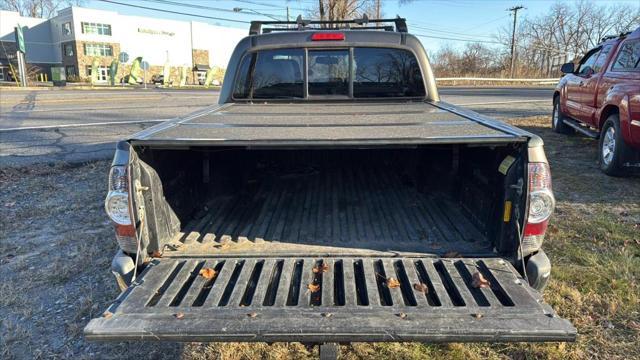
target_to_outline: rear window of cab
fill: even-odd
[[[389,48],[363,48],[317,49],[290,48],[284,49],[265,50],[247,54],[242,60],[235,79],[233,94],[234,99],[281,99],[372,98],[424,98],[426,94],[423,79],[418,62],[414,54],[408,50]]]

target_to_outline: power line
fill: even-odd
[[[178,6],[192,8],[216,11],[231,13],[238,13],[237,11],[230,9],[220,8],[188,3],[183,3],[174,1],[166,0],[138,0],[141,1],[156,3],[160,4]],[[276,15],[274,14],[262,14],[265,15]]]
[[[509,17],[509,15],[505,15],[495,19],[479,24],[476,25],[467,29],[461,31],[465,32],[482,26],[498,21],[503,19]]]
[[[422,30],[433,32],[448,34],[463,36],[468,37],[482,37],[489,38],[493,39],[493,36],[487,35],[472,35],[463,33],[440,30],[426,27],[420,26],[414,24],[410,24],[412,28],[416,28]]]
[[[502,43],[500,42],[494,41],[480,40],[466,39],[458,38],[444,37],[429,35],[424,34],[412,33],[413,35],[421,37],[448,40],[466,42],[479,43],[498,44],[502,45]]]
[[[258,1],[244,0],[234,0],[241,3],[245,3],[255,5],[269,7],[283,10],[287,9],[284,7],[276,5],[269,3],[263,3]],[[310,9],[308,9],[289,7],[290,9],[295,10],[303,11],[307,11]]]
[[[148,10],[168,13],[182,15],[215,20],[231,22],[238,23],[249,24],[249,21],[245,21],[225,18],[215,17],[196,14],[182,12],[170,10],[154,8],[145,6],[123,3],[119,2],[110,0],[97,0],[99,1],[119,5]]]

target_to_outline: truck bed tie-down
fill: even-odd
[[[470,259],[391,257],[271,258],[245,257],[241,258],[173,258],[155,259],[129,289],[122,294],[101,318],[92,320],[84,331],[88,338],[105,340],[126,339],[197,341],[301,341],[313,342],[368,341],[534,341],[573,340],[576,332],[569,322],[558,317],[535,290],[531,289],[508,262],[495,258]],[[480,273],[491,286],[476,288],[473,279],[475,273]],[[200,275],[202,269],[213,269],[214,277]]]

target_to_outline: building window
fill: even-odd
[[[90,56],[113,56],[113,49],[111,45],[103,44],[84,44],[84,51],[85,55]]]
[[[94,34],[111,36],[112,35],[111,30],[111,25],[107,24],[95,23],[82,22],[82,32],[86,34]]]
[[[0,81],[5,81],[5,76],[4,67],[0,67]]]
[[[62,25],[62,34],[65,35],[71,35],[72,33],[72,29],[71,22],[67,22]]]
[[[69,57],[74,56],[74,49],[73,45],[69,43],[70,44],[64,44],[63,47],[63,51],[65,56]]]
[[[110,68],[107,66],[99,66],[97,67],[98,73],[97,80],[101,82],[107,81],[110,75]],[[86,74],[87,78],[92,76],[92,66],[87,64],[86,69]]]
[[[72,65],[70,66],[66,66],[65,69],[66,77],[69,78],[77,76],[76,67]]]

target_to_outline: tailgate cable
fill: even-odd
[[[523,272],[523,276],[524,278],[527,282],[527,284],[529,284],[529,280],[526,271],[526,267],[525,263],[523,250],[522,233],[519,218],[519,214],[520,214],[518,206],[516,206],[515,209],[515,218],[519,247],[520,258]]]
[[[135,263],[132,278],[131,280],[132,284],[135,280],[137,275],[137,270],[140,252],[141,241],[141,237],[137,228],[135,232],[136,234],[137,248],[136,252]],[[140,217],[139,226],[141,232],[143,228],[144,214],[144,208],[142,205],[138,212]],[[135,181],[135,187],[136,193],[148,190],[149,188],[145,186],[142,186],[138,180]]]

